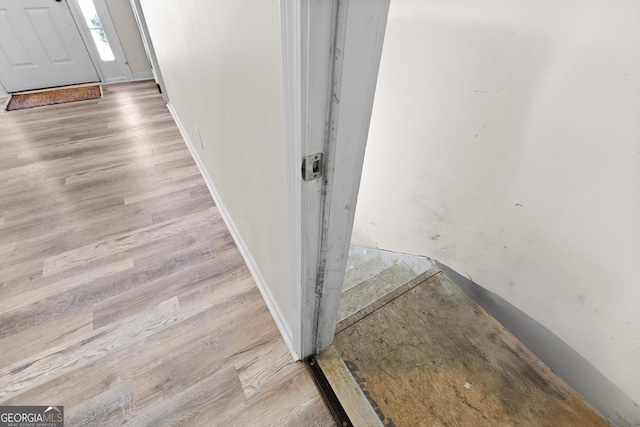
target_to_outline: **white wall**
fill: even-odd
[[[293,319],[291,291],[288,201],[287,196],[280,15],[278,0],[259,1],[249,0],[194,0],[188,3],[165,0],[143,0],[141,3],[171,103],[226,211],[239,240],[249,256],[256,277],[267,294],[267,300],[274,304],[271,308],[285,338],[291,344]]]
[[[142,41],[129,0],[105,0],[119,39],[134,77],[134,79],[151,78],[151,72]]]
[[[629,0],[559,0],[526,1],[392,0],[355,224],[382,249],[432,256],[497,294],[552,331],[616,385],[633,402],[624,408],[610,407],[632,426],[640,424],[640,207],[640,2]]]

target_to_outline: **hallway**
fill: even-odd
[[[103,99],[0,114],[0,288],[0,405],[64,405],[67,426],[260,425],[327,426],[333,422],[304,366],[292,358],[163,101],[153,82],[105,86]]]

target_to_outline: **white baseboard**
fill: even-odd
[[[134,81],[153,80],[153,75],[151,71],[145,71],[147,72],[143,72],[133,73],[133,77],[132,80]]]
[[[286,344],[295,360],[299,360],[302,358],[294,351],[292,332],[283,315],[281,310],[272,294],[266,281],[235,224],[231,216],[225,207],[223,202],[197,151],[191,141],[177,113],[170,103],[167,106],[200,172],[229,231],[235,243],[243,257],[251,273]]]
[[[114,78],[108,78],[103,81],[102,84],[112,84],[125,83],[130,81],[127,78],[123,77],[118,77]]]

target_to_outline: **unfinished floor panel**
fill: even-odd
[[[607,422],[567,385],[446,277],[439,273],[355,323],[336,335],[334,345],[386,425],[409,426],[609,426]]]

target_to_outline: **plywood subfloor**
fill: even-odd
[[[333,426],[333,421],[303,364],[294,362],[182,138],[153,82],[105,87],[103,99],[9,112],[0,112],[0,366],[0,405],[64,405],[66,426],[96,427],[127,426]]]
[[[583,399],[476,304],[466,297],[459,288],[443,275],[439,273],[336,335],[334,344],[386,426],[528,426],[535,427],[582,426],[610,426]]]

